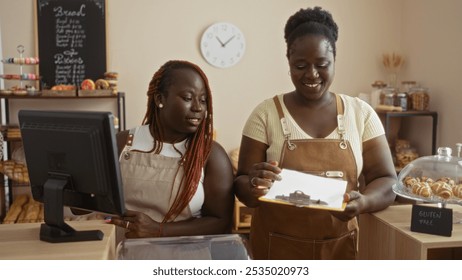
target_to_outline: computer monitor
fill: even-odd
[[[122,183],[112,113],[108,112],[20,110],[18,115],[26,162],[29,174],[32,196],[36,200],[44,203],[44,217],[45,223],[41,225],[40,236],[41,240],[54,243],[76,241],[100,240],[104,237],[100,230],[84,231],[76,231],[64,221],[63,206],[111,214],[124,215],[124,204]]]

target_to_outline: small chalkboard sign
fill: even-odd
[[[39,67],[43,90],[58,84],[63,84],[79,86],[84,79],[100,79],[106,71],[106,0],[36,0],[38,49],[40,62]]]
[[[452,220],[453,214],[452,209],[445,208],[429,207],[430,206],[413,205],[412,208],[411,227],[411,231],[418,232],[426,233],[450,237],[452,234]]]

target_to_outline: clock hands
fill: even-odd
[[[223,48],[227,46],[226,45],[236,36],[234,34],[233,36],[229,38],[226,42],[223,43],[218,36],[215,36],[215,37]]]
[[[234,35],[226,41],[222,46],[224,47],[236,36]]]
[[[215,37],[218,41],[222,47],[225,47],[225,45],[220,39],[218,36],[215,36]]]

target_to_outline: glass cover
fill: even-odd
[[[222,235],[188,236],[174,237],[147,238],[131,239],[127,239],[120,242],[117,248],[118,259],[123,260],[246,260],[250,259],[247,249],[247,241],[238,234],[224,234]]]
[[[437,203],[449,203],[462,205],[462,159],[460,156],[460,146],[458,143],[458,156],[452,156],[452,149],[448,147],[439,148],[437,155],[418,158],[404,167],[399,174],[397,184],[392,187],[395,193],[403,197],[419,201]]]

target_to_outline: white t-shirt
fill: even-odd
[[[346,133],[345,138],[350,142],[357,166],[358,177],[362,170],[363,164],[362,152],[363,148],[362,144],[366,141],[384,134],[383,124],[377,114],[371,106],[362,100],[358,98],[340,94],[342,100],[344,105],[344,122]],[[263,143],[269,146],[267,153],[267,160],[280,160],[282,150],[284,142],[284,137],[280,121],[274,101],[272,97],[262,102],[253,110],[246,123],[243,130],[243,135],[255,140]],[[299,139],[314,139],[301,129],[289,112],[284,103],[283,98],[283,94],[278,95],[288,126],[292,140]],[[324,139],[340,139],[339,133],[335,130]]]

